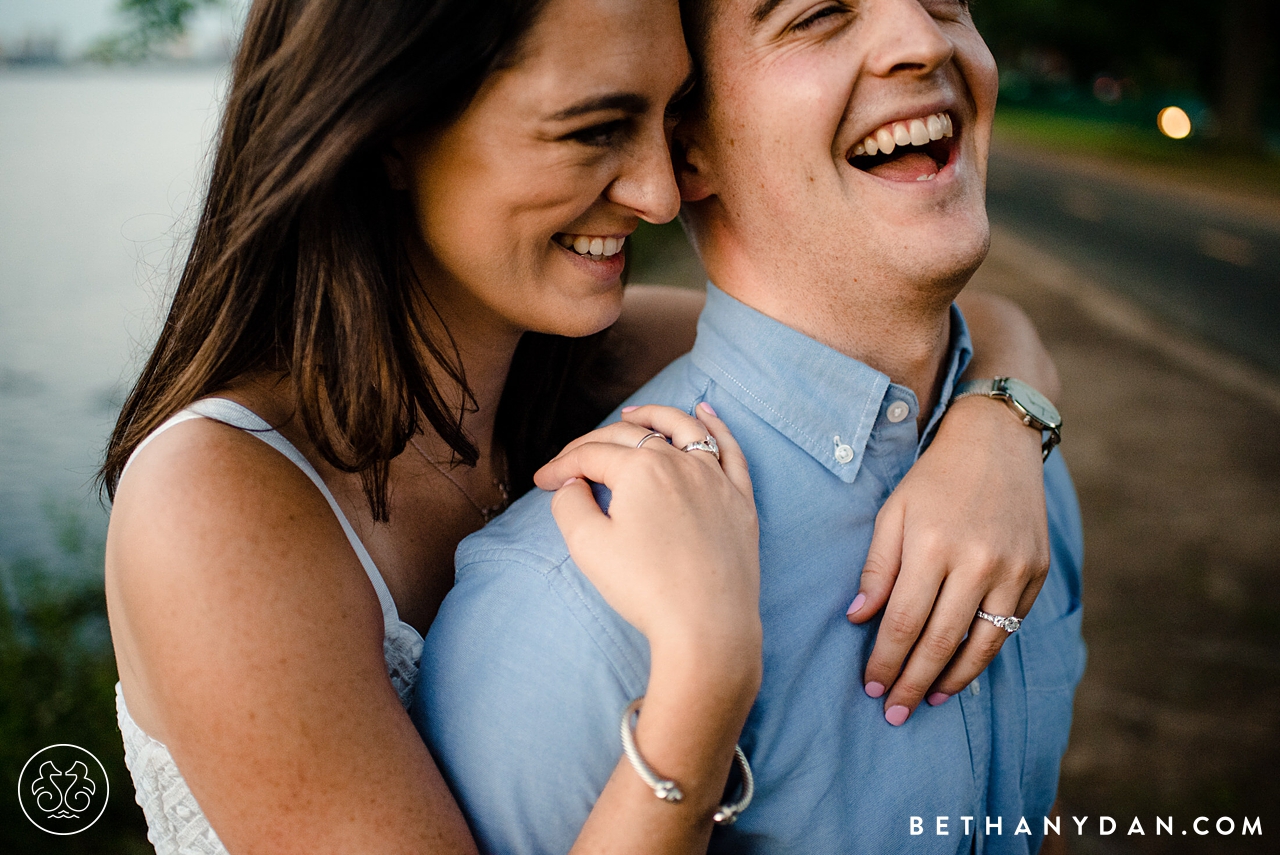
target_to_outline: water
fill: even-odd
[[[161,311],[204,178],[208,143],[213,138],[224,76],[220,70],[165,71],[56,71],[0,73],[0,561],[22,555],[46,555],[56,548],[58,521],[78,514],[93,536],[100,537],[106,523],[91,482],[124,392],[139,369],[158,329]]]

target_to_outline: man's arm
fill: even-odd
[[[595,592],[550,576],[563,572],[557,568],[539,569],[497,557],[460,568],[458,581],[436,617],[424,645],[418,688],[411,713],[468,819],[482,851],[509,853],[569,852],[621,754],[616,721],[632,698],[643,693],[642,668],[647,667],[644,640],[624,626],[599,639],[582,624],[599,605]]]

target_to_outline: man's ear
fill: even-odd
[[[408,191],[410,183],[409,178],[410,171],[407,160],[403,151],[402,141],[396,140],[386,147],[381,156],[384,170],[391,188],[396,191]]]
[[[709,164],[692,128],[683,125],[678,127],[672,142],[672,159],[682,202],[691,203],[703,201],[714,194],[714,189],[710,180]]]

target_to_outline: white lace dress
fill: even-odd
[[[120,684],[116,685],[116,706],[125,752],[125,760],[135,786],[137,802],[143,810],[148,826],[148,838],[159,855],[223,855],[227,852],[190,791],[166,746],[143,732],[130,715]],[[328,501],[377,593],[384,616],[384,652],[389,676],[404,706],[408,706],[416,680],[423,641],[415,629],[399,619],[396,606],[382,576],[318,473],[295,447],[255,413],[227,399],[203,399],[166,422],[141,443],[134,456],[157,435],[176,424],[195,418],[210,418],[247,431],[285,455],[309,477]]]

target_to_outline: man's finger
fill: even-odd
[[[904,506],[890,500],[878,514],[868,555],[864,565],[859,584],[859,592],[852,601],[847,612],[848,619],[855,623],[863,623],[879,612],[888,601],[899,573],[903,549]]]

